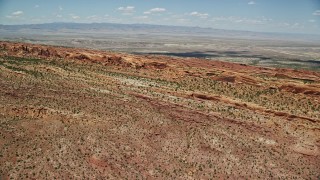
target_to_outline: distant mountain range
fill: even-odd
[[[119,34],[123,33],[134,34],[164,34],[178,36],[192,35],[193,36],[205,36],[227,38],[234,38],[257,39],[267,39],[290,40],[320,41],[320,35],[285,33],[254,32],[250,31],[228,30],[221,29],[205,28],[197,27],[175,26],[158,25],[144,24],[127,24],[105,23],[46,23],[44,24],[13,25],[0,25],[0,33],[30,33],[34,34],[42,32],[40,33],[114,33]]]

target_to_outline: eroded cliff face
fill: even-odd
[[[84,49],[57,47],[22,43],[0,42],[0,179],[45,178],[127,178],[173,179],[202,178],[248,178],[252,179],[261,178],[306,178],[317,179],[320,175],[320,94],[320,73],[312,71],[258,67],[232,63],[191,58],[180,58],[164,56],[148,56]]]

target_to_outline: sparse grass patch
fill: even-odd
[[[7,62],[11,64],[18,64],[25,63],[36,64],[42,62],[40,61],[44,61],[42,59],[32,58],[26,57],[22,57],[8,56],[4,56],[3,59]]]
[[[8,69],[13,70],[11,71],[21,72],[32,75],[33,76],[37,78],[42,77],[44,77],[42,73],[38,71],[34,70],[29,70],[22,68],[18,66],[7,65],[3,63],[1,64],[0,65],[1,65]]]

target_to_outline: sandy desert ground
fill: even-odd
[[[316,179],[320,179],[320,73],[315,71],[259,67],[235,63],[193,58],[171,57],[159,55],[138,55],[86,49],[61,47],[8,42],[2,41],[0,48],[0,179],[156,179]]]

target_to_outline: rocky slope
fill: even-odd
[[[163,56],[146,56],[82,49],[46,46],[21,43],[0,42],[0,179],[45,179],[93,178],[130,179],[216,179],[220,178],[267,179],[275,178],[296,179],[316,179],[320,177],[320,73],[311,71],[257,67],[218,61],[212,61],[190,58],[179,58]]]

